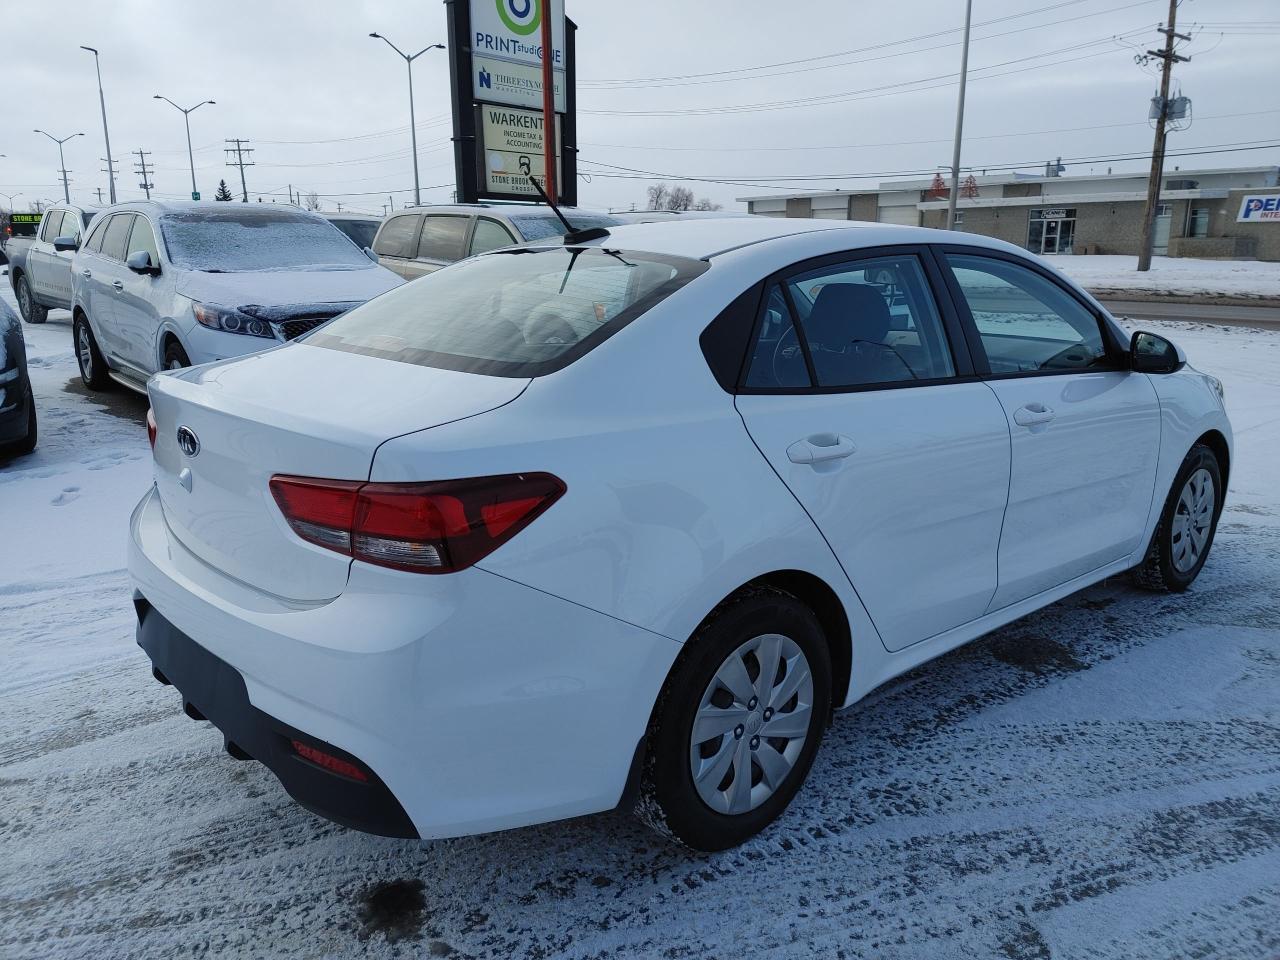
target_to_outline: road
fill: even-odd
[[[1171,302],[1134,301],[1103,299],[1103,303],[1114,316],[1143,321],[1160,320],[1184,323],[1191,322],[1254,327],[1262,329],[1280,329],[1280,304],[1261,306],[1229,306],[1190,304]]]
[[[658,839],[627,816],[612,814],[445,842],[412,842],[364,836],[316,818],[291,801],[263,766],[230,760],[216,731],[184,716],[176,693],[156,683],[133,637],[135,620],[123,557],[129,511],[151,480],[144,398],[124,391],[89,395],[79,387],[66,312],[56,311],[44,327],[25,327],[42,430],[36,453],[0,466],[0,956],[7,960],[259,958],[314,960],[427,957],[610,960],[658,958],[801,958],[1173,960],[1280,957],[1280,485],[1280,333],[1235,327],[1152,324],[1178,338],[1196,364],[1221,376],[1237,433],[1237,460],[1214,551],[1194,588],[1182,595],[1145,594],[1120,579],[1097,585],[920,668],[835,718],[807,784],[779,823],[737,850],[698,856]]]

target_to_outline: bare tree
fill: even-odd
[[[669,189],[665,183],[652,185],[647,188],[648,202],[647,209],[653,211],[667,209],[667,204],[669,196]]]
[[[711,201],[708,197],[698,198],[691,209],[699,211],[717,211],[722,209],[722,204]]]
[[[647,187],[647,209],[653,211],[719,210],[722,206],[706,198],[696,199],[690,187],[682,186],[671,187],[664,182]]]
[[[310,211],[319,211],[321,207],[319,194],[313,191],[305,195],[304,202],[306,209]]]
[[[678,186],[671,189],[667,209],[674,211],[684,211],[690,209],[694,201],[694,194],[690,188],[682,186]]]

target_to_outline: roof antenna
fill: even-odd
[[[609,231],[603,227],[592,227],[580,230],[575,229],[562,213],[558,206],[551,200],[540,183],[531,174],[527,177],[541,197],[553,211],[566,229],[563,240],[565,245],[581,243],[586,241],[610,236]]]

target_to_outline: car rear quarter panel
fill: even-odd
[[[393,439],[377,450],[370,478],[376,481],[409,481],[529,471],[549,471],[566,482],[567,494],[529,527],[482,562],[482,568],[679,641],[686,640],[717,603],[745,583],[776,570],[801,570],[822,579],[844,603],[856,642],[881,642],[823,537],[751,441],[728,395],[715,382],[698,345],[699,334],[720,309],[758,278],[716,266],[568,368],[534,381],[519,401],[482,416]]]

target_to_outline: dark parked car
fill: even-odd
[[[28,375],[24,339],[18,315],[4,302],[0,300],[0,459],[26,454],[34,449],[37,439],[37,420],[34,398]]]

